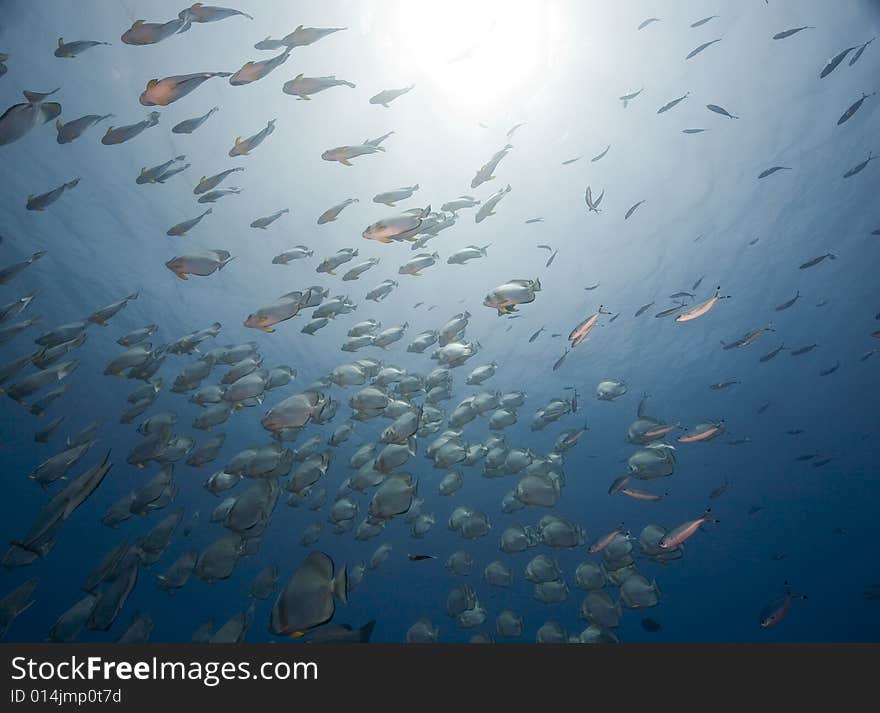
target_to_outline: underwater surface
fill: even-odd
[[[247,0],[238,15],[169,1],[5,1],[0,14],[0,152],[3,162],[0,226],[2,535],[9,545],[0,579],[0,622],[7,641],[87,641],[287,641],[352,639],[373,619],[372,641],[583,641],[877,641],[880,637],[880,539],[877,532],[880,341],[878,138],[880,134],[880,2],[443,2]],[[235,168],[211,190],[199,180]],[[212,210],[188,230],[171,228]],[[349,200],[332,221],[318,217]]]

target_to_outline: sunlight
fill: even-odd
[[[437,90],[447,94],[451,104],[464,113],[478,113],[537,80],[546,63],[548,37],[547,2],[503,2],[499,0],[411,0],[399,5],[397,31],[402,43],[402,58],[413,65],[436,85]]]

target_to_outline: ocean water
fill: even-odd
[[[28,475],[94,418],[102,420],[96,443],[68,475],[77,475],[111,451],[112,469],[92,496],[63,525],[55,548],[31,565],[0,571],[0,595],[37,576],[34,603],[10,624],[6,641],[41,641],[58,616],[82,597],[81,585],[106,552],[125,538],[134,541],[176,508],[201,515],[188,537],[180,526],[159,563],[141,567],[137,584],[110,632],[82,631],[79,641],[113,641],[138,611],[152,616],[151,641],[186,641],[209,618],[218,626],[249,606],[249,583],[264,565],[277,563],[282,585],[311,550],[326,552],[338,566],[368,560],[379,544],[392,544],[391,556],[336,608],[333,624],[376,622],[372,641],[400,642],[419,617],[432,620],[442,642],[465,642],[509,608],[524,617],[523,636],[496,641],[532,642],[544,621],[556,621],[574,636],[586,627],[573,574],[592,542],[622,523],[636,537],[649,522],[670,529],[712,508],[713,519],[684,544],[684,557],[665,565],[637,557],[638,571],[663,591],[657,607],[624,611],[615,634],[621,641],[876,641],[880,636],[880,603],[863,592],[880,581],[877,529],[880,355],[862,356],[880,347],[878,162],[845,179],[843,174],[880,149],[880,42],[870,43],[853,65],[854,48],[828,76],[819,78],[829,59],[880,34],[880,2],[612,2],[285,2],[249,0],[242,16],[205,23],[146,47],[119,40],[136,19],[162,23],[177,17],[181,2],[5,1],[0,12],[0,51],[8,55],[0,85],[3,109],[23,101],[21,91],[53,91],[64,123],[86,114],[114,114],[66,146],[57,144],[53,120],[1,148],[0,267],[45,250],[47,254],[0,288],[2,304],[38,289],[38,297],[15,321],[40,315],[42,320],[0,347],[4,364],[35,349],[34,338],[137,291],[138,296],[104,326],[89,326],[67,394],[38,418],[9,397],[0,398],[3,538],[22,539],[60,482],[43,491]],[[436,433],[417,437],[417,453],[405,465],[436,524],[424,539],[414,540],[401,515],[368,542],[333,532],[327,514],[355,449],[378,439],[389,419],[360,420],[321,481],[329,500],[320,511],[286,505],[283,491],[256,554],[240,558],[230,579],[207,584],[194,577],[174,595],[159,590],[157,576],[187,548],[201,550],[227,531],[208,516],[221,500],[203,489],[204,480],[242,449],[272,442],[259,422],[267,410],[345,363],[369,356],[424,376],[438,364],[405,349],[412,338],[465,310],[472,314],[464,337],[482,348],[453,374],[452,398],[440,404],[449,414],[462,399],[484,390],[528,393],[515,425],[502,432],[509,444],[545,458],[564,429],[589,429],[564,458],[564,484],[557,506],[502,513],[501,501],[523,474],[486,479],[482,462],[461,469],[465,486],[450,498],[436,494],[442,471],[424,456]],[[123,350],[114,340],[149,323],[159,326],[149,341],[155,348],[217,321],[223,330],[200,349],[254,341],[267,368],[289,364],[298,377],[214,429],[227,437],[216,460],[201,469],[175,463],[176,498],[167,507],[109,528],[100,523],[105,509],[160,470],[125,463],[142,419],[167,409],[177,413],[176,433],[202,443],[211,435],[189,426],[201,409],[168,387],[200,354],[167,356],[158,374],[165,384],[154,404],[131,426],[118,423],[129,393],[143,382],[103,375],[104,367]],[[645,392],[648,414],[692,429],[700,421],[724,419],[725,432],[707,443],[677,443],[678,429],[665,439],[677,449],[674,475],[632,485],[668,495],[655,503],[607,493],[636,447],[625,438]],[[417,252],[407,243],[364,240],[364,227],[390,215],[471,195],[482,201],[509,184],[512,189],[482,223],[469,208],[424,248],[441,258],[418,277],[397,272]],[[216,77],[169,106],[147,108],[137,102],[149,79],[196,72],[226,71],[279,54],[252,47],[264,37],[282,37],[300,26],[348,28],[300,48],[268,76],[242,87]],[[283,294],[313,285],[350,297],[358,307],[312,335],[301,333],[311,308],[267,334],[242,325],[249,314]],[[557,551],[542,544],[513,556],[499,551],[500,534],[511,524],[533,525],[548,512],[568,518],[585,530],[584,545]],[[167,237],[168,227],[204,212],[191,191],[201,176],[240,166],[220,187],[240,186],[185,237]],[[564,603],[536,602],[524,566],[540,552],[557,558],[571,592]],[[389,349],[339,350],[352,324],[369,318],[409,328]],[[488,291],[512,279],[537,279],[542,289],[509,320],[482,304]],[[211,276],[179,280],[163,264],[175,256],[212,249],[228,250],[236,259]],[[488,615],[484,626],[464,631],[446,613],[447,593],[462,582],[473,586]],[[679,290],[695,293],[683,310],[711,297],[717,285],[728,296],[694,322],[655,317]],[[464,504],[489,514],[489,535],[468,541],[446,528],[451,511]],[[352,167],[321,160],[323,151],[391,133],[381,153],[354,158]],[[299,73],[352,81],[299,102],[280,88]],[[347,401],[360,386],[324,390],[340,406],[332,423],[307,425],[292,449],[316,434],[325,438],[352,414]],[[806,597],[774,628],[757,624],[764,605],[783,594],[786,581]],[[570,399],[576,388],[580,408],[537,432],[529,428],[534,413],[553,399]],[[100,144],[107,127],[136,123],[156,108],[160,123],[118,147]],[[163,184],[136,185],[139,171],[181,154],[191,166]],[[591,334],[554,370],[571,330],[601,306],[619,318],[601,315]],[[246,641],[286,641],[268,630],[273,598],[257,602]],[[235,137],[250,137],[274,118],[276,129],[249,157],[228,157]],[[79,176],[82,181],[42,212],[26,210],[26,200]],[[489,587],[479,574],[495,558],[514,570],[511,588]],[[319,262],[342,248],[356,248],[359,256],[331,276],[314,271]],[[59,38],[108,41],[71,59],[53,56]],[[393,209],[373,202],[374,194],[419,183],[419,191]],[[443,565],[455,550],[468,551],[476,562],[469,577],[454,576]],[[606,378],[626,381],[628,392],[611,403],[596,399],[596,385]],[[492,180],[471,190],[473,173],[510,142]],[[490,244],[485,257],[457,266],[445,262],[459,248]],[[462,441],[473,445],[491,436],[483,415],[464,427]],[[193,135],[173,134],[172,125],[220,107]],[[481,387],[464,384],[472,368],[495,361],[498,372]],[[283,267],[271,258],[301,243],[315,254]],[[367,101],[381,90],[416,86],[385,108]],[[721,346],[768,324],[774,329],[746,347],[724,350]],[[369,257],[381,261],[356,281],[341,281],[344,270]],[[32,434],[57,415],[66,417],[47,444],[34,443]],[[359,198],[333,222],[317,226],[320,213],[347,198]],[[400,284],[378,304],[364,296],[385,278]],[[790,350],[816,343],[808,354],[758,359],[782,343]],[[325,523],[317,544],[303,548],[300,535],[313,522]],[[263,232],[248,224],[285,207],[290,210]],[[604,195],[598,214],[584,204],[585,187]],[[870,95],[847,122],[837,120],[863,93]],[[355,494],[362,522],[374,492]],[[217,364],[202,384],[218,383],[227,366]],[[827,252],[836,256],[807,269],[798,266]],[[640,626],[647,615],[663,627],[654,633]],[[36,370],[29,366],[2,385],[6,388]],[[812,27],[775,41],[772,35],[801,26]],[[407,554],[434,554],[435,560],[411,562]],[[618,97],[644,89],[626,108]],[[687,93],[687,98],[664,113],[657,109]],[[707,110],[707,104],[724,107],[735,119]],[[722,38],[689,60],[689,51]],[[707,498],[726,479],[727,493]]]

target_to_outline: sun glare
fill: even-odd
[[[400,38],[401,59],[436,85],[437,90],[447,95],[451,104],[462,113],[478,114],[503,100],[511,93],[526,86],[537,79],[545,62],[548,38],[547,2],[483,0],[407,0],[399,4],[397,32]]]

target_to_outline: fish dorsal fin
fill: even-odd
[[[64,44],[63,37],[59,37],[58,40],[58,47],[61,48]]]
[[[140,19],[138,20],[137,20],[133,23],[132,28],[135,28],[140,26],[144,24],[144,20]]]
[[[204,4],[200,2],[196,2],[190,7],[193,8],[197,8],[202,6]]]
[[[235,146],[238,146],[241,142],[241,137],[239,136],[237,137],[236,137],[234,142]]]
[[[199,182],[201,183],[205,181],[206,179],[206,177],[204,176],[202,176]]]
[[[304,75],[305,74],[301,73],[294,78],[295,80],[302,79]]]
[[[147,88],[148,90],[154,88],[158,83],[158,79],[154,78],[154,79],[149,80],[147,84]]]

